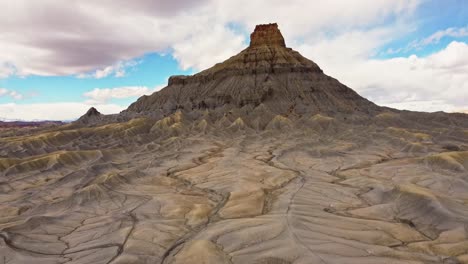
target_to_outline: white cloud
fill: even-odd
[[[451,104],[449,104],[443,100],[430,100],[420,101],[404,100],[406,101],[391,103],[386,103],[385,106],[400,109],[404,109],[413,111],[434,112],[440,111],[449,112],[465,112],[463,109],[455,107]]]
[[[0,79],[3,78],[5,78],[12,75],[16,74],[16,68],[10,63],[5,61],[1,61],[0,59]]]
[[[28,121],[35,120],[75,120],[85,113],[90,107],[90,105],[85,103],[69,102],[62,102],[60,103],[52,103],[30,104],[15,104],[17,103],[0,104],[0,119],[13,120],[24,120]],[[118,113],[127,107],[114,104],[101,104],[95,106],[101,113],[110,114]]]
[[[441,39],[449,37],[453,39],[459,38],[468,37],[468,26],[464,27],[454,27],[448,28],[444,30],[440,30],[435,32],[429,36],[422,39],[412,41],[404,47],[394,48],[388,48],[385,53],[392,55],[398,54],[403,52],[407,53],[413,51],[417,51],[421,50],[426,46],[439,43]]]
[[[2,96],[6,95],[9,91],[9,90],[4,88],[0,88],[0,96]]]
[[[368,39],[360,40],[359,34],[351,34],[347,37],[334,39],[308,46],[302,46],[303,51],[316,61],[324,69],[327,74],[334,76],[366,97],[381,105],[413,110],[436,111],[440,110],[451,111],[456,111],[467,108],[468,94],[468,44],[461,42],[451,42],[445,49],[426,57],[419,57],[415,55],[390,59],[373,59],[359,54],[371,54],[371,50],[379,45],[379,41],[369,41],[376,45],[365,44]],[[320,53],[327,47],[337,47],[337,55],[329,58]],[[338,47],[345,46],[346,43],[354,47],[363,47],[354,52],[341,51]]]
[[[345,32],[360,27],[378,26],[388,22],[389,18],[397,16],[402,19],[409,14],[411,14],[420,3],[420,0],[350,0],[346,1],[338,0],[319,1],[301,0],[281,1],[283,0],[273,0],[255,1],[247,0],[227,1],[216,1],[216,12],[226,20],[238,22],[246,25],[248,29],[253,29],[256,24],[271,22],[278,22],[287,40],[293,38],[308,36],[312,36],[319,32]]]
[[[194,34],[184,41],[179,43],[174,44],[174,50],[173,55],[175,59],[179,61],[182,69],[186,70],[191,68],[198,69],[205,69],[214,65],[215,63],[220,62],[241,51],[245,46],[243,36],[236,35],[232,30],[228,30],[221,25],[214,25],[211,31],[200,30],[200,32]],[[202,56],[200,55],[208,51],[212,56]],[[223,45],[225,40],[229,39],[229,45]]]
[[[149,88],[145,86],[130,86],[128,87],[106,88],[96,88],[88,92],[84,93],[84,97],[88,98],[87,103],[90,104],[94,104],[105,103],[112,99],[121,99],[133,97],[139,97],[143,95],[148,95],[162,88],[162,86],[157,86],[154,88]]]
[[[134,60],[129,60],[131,61],[120,61],[111,66],[107,66],[101,69],[98,69],[91,73],[82,73],[77,75],[78,78],[94,78],[99,79],[107,77],[112,75],[115,77],[123,77],[126,75],[126,71],[130,68],[132,68],[141,63]]]
[[[326,35],[314,36],[305,39],[303,43],[297,44],[297,50],[299,51],[305,56],[310,58],[326,68],[329,66],[333,65],[333,70],[336,67],[340,67],[339,71],[347,71],[350,64],[358,60],[365,60],[375,54],[378,48],[384,44],[397,34],[401,34],[402,29],[394,27],[382,27],[364,31],[356,30],[347,32],[331,37],[327,37]]]
[[[107,76],[113,72],[119,76],[123,73],[107,68],[120,61],[127,61],[150,52],[166,52],[174,49],[176,58],[184,68],[193,67],[198,70],[213,64],[239,50],[245,35],[233,32],[228,25],[233,22],[242,25],[244,33],[249,33],[257,23],[278,22],[288,39],[314,35],[322,31],[344,32],[357,27],[366,27],[370,24],[381,24],[395,16],[403,17],[412,12],[420,1],[416,0],[357,0],[343,1],[333,0],[322,2],[303,0],[280,1],[260,0],[255,1],[247,0],[234,1],[226,0],[194,0],[172,1],[165,0],[155,1],[146,0],[138,1],[109,0],[97,1],[87,0],[67,2],[56,0],[31,1],[26,0],[0,1],[0,65],[7,63],[16,69],[13,73],[10,67],[0,67],[0,76],[10,75],[15,73],[21,75],[35,74],[42,75],[74,75],[95,72],[95,77]]]
[[[24,98],[24,95],[14,90],[10,90],[5,88],[0,88],[0,97],[4,96],[8,96],[13,99],[16,100],[20,100]]]
[[[422,46],[437,43],[439,43],[442,38],[449,37],[455,38],[468,37],[468,26],[465,27],[459,28],[457,28],[453,27],[438,31],[434,33],[430,36],[420,41],[417,45],[418,46]]]

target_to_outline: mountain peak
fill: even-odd
[[[256,26],[254,31],[250,37],[250,47],[254,47],[264,45],[277,46],[286,47],[284,39],[278,27],[277,23],[271,23],[269,24],[261,24]]]
[[[346,114],[359,112],[364,114],[380,110],[376,105],[363,98],[351,89],[325,74],[316,63],[304,57],[298,52],[286,47],[284,39],[276,23],[271,24],[257,25],[251,36],[250,46],[232,57],[192,76],[172,76],[169,80],[168,86],[150,96],[141,97],[126,110],[127,113],[160,113],[164,115],[170,115],[180,108],[192,112],[210,110],[211,113],[222,115],[226,112],[249,108],[256,109],[261,105],[265,105],[270,115],[288,115],[293,114],[299,116],[304,114],[323,113],[327,115]]]
[[[94,107],[92,107],[86,112],[85,116],[89,117],[94,116],[98,116],[102,114]]]
[[[86,112],[86,113],[77,120],[78,123],[92,124],[98,122],[102,117],[103,116],[96,108],[92,107]]]

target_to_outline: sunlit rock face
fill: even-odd
[[[167,87],[152,95],[142,97],[119,115],[103,115],[93,108],[72,124],[0,131],[0,263],[238,263],[267,264],[338,263],[468,263],[468,116],[463,114],[419,113],[379,107],[322,72],[316,64],[287,47],[276,23],[257,26],[246,49],[222,63],[192,76],[171,76]]]

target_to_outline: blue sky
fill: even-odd
[[[283,1],[242,1],[187,0],[178,2],[141,0],[134,4],[124,0],[95,2],[86,0],[71,4],[53,0],[31,1],[0,2],[0,119],[21,119],[25,120],[48,119],[74,120],[92,106],[105,113],[115,113],[121,111],[143,94],[149,94],[162,88],[170,75],[192,74],[230,57],[248,45],[248,36],[257,23],[278,22],[288,45],[319,64],[327,74],[332,75],[364,96],[379,104],[404,109],[424,111],[468,111],[468,2],[460,0],[437,1],[433,0],[374,0],[329,1],[322,3],[301,0]]]
[[[167,79],[170,75],[185,74],[192,74],[191,70],[182,70],[178,65],[177,61],[173,59],[170,55],[163,55],[155,53],[151,53],[135,59],[136,65],[126,68],[123,76],[117,77],[113,73],[101,78],[96,78],[92,76],[68,75],[62,76],[41,76],[37,75],[23,76],[10,76],[6,78],[0,79],[0,87],[7,87],[12,90],[17,91],[25,97],[17,100],[6,96],[0,97],[0,103],[7,103],[13,100],[20,104],[42,103],[47,102],[54,103],[68,101],[78,101],[88,99],[84,94],[96,88],[137,87],[154,87],[166,84]],[[123,100],[115,99],[111,100],[120,104],[127,105],[137,99],[134,97],[128,97]],[[92,75],[92,73],[86,73]]]
[[[466,28],[468,25],[468,2],[461,0],[449,0],[447,1],[427,1],[420,6],[416,11],[414,17],[416,26],[417,26],[416,30],[410,34],[395,39],[382,47],[380,55],[381,58],[389,58],[397,56],[408,56],[414,54],[421,56],[426,56],[445,48],[451,41],[455,40],[467,42],[468,36],[457,38],[447,36],[441,39],[440,42],[425,46],[421,48],[417,48],[409,49],[396,55],[385,53],[386,49],[396,49],[403,48],[409,45],[411,42],[421,40],[429,36],[438,31],[450,28]]]

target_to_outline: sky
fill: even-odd
[[[248,46],[249,36],[256,24],[277,22],[285,38],[287,45],[318,64],[327,74],[336,78],[362,95],[380,105],[418,111],[468,112],[468,1],[464,0],[287,0],[138,0],[134,1],[122,0],[36,0],[0,0],[0,120],[74,120],[86,112],[92,105],[104,114],[119,113],[140,96],[150,94],[166,86],[168,76],[196,73],[228,58]]]

